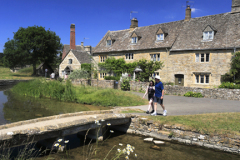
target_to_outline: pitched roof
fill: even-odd
[[[147,49],[164,48],[171,47],[175,40],[179,31],[181,31],[183,20],[179,21],[178,21],[167,23],[152,25],[144,27],[139,27],[135,28],[131,33],[130,29],[123,30],[117,31],[108,31],[106,34],[94,49],[92,53],[99,53],[115,51],[121,51],[142,50]],[[164,28],[164,30],[168,35],[165,37],[164,41],[156,41],[156,34],[159,29],[160,28]],[[137,36],[141,37],[136,44],[131,44],[131,40],[130,38],[134,32]],[[108,36],[112,36],[110,37],[115,40],[113,44],[110,46],[106,46],[106,40]]]
[[[108,31],[95,48],[94,48],[92,53],[99,53],[121,51],[146,50],[145,49],[171,48],[171,51],[186,50],[193,50],[216,49],[223,49],[236,47],[240,47],[240,13],[231,14],[231,12],[227,13],[207,16],[196,18],[192,18],[187,22],[183,20],[167,23],[165,23],[135,28],[131,33],[129,29],[116,31]],[[203,41],[203,31],[207,26],[211,26],[211,27],[215,32],[214,39],[211,41]],[[166,35],[163,41],[156,41],[156,34],[160,28]],[[140,38],[136,44],[131,44],[131,36],[134,31]],[[110,46],[106,46],[106,40],[109,36],[116,41]]]
[[[91,57],[86,51],[71,50],[75,56],[81,64],[84,63],[91,63],[91,59],[90,61]]]
[[[171,50],[173,51],[180,50],[195,50],[216,49],[223,49],[236,47],[240,47],[240,14],[233,14],[229,13],[220,14],[208,16],[201,17],[197,18],[193,18],[189,21],[184,23],[182,30],[176,40]],[[211,28],[215,30],[215,34],[213,40],[211,41],[204,41],[203,38],[203,31],[207,26],[211,26]]]
[[[64,44],[63,50],[64,48],[66,54],[67,53],[68,53],[70,49],[70,45]],[[85,50],[82,48],[84,47],[80,45],[76,45],[76,50],[81,51]]]

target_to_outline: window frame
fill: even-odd
[[[155,54],[150,54],[150,57],[151,61],[155,61],[153,62],[157,61],[160,61],[160,53],[153,53]]]
[[[72,64],[73,59],[72,61],[72,59],[68,59],[68,64]]]
[[[195,76],[195,84],[208,84],[209,86],[210,82],[210,74],[194,74]]]
[[[138,38],[136,37],[131,37],[131,42],[132,44],[136,44],[138,42]]]
[[[165,38],[163,33],[159,34],[157,34],[156,37],[156,41],[163,41],[164,39]]]
[[[208,41],[209,40],[213,40],[214,38],[214,31],[204,31],[203,34],[203,40]]]
[[[111,46],[112,44],[112,40],[107,40],[106,42],[106,46]],[[109,44],[109,42],[110,42],[110,43]]]
[[[99,55],[99,61],[102,63],[106,61],[107,57],[107,55]]]
[[[133,55],[135,54],[131,53],[126,53],[125,56],[125,60],[133,60],[134,55],[133,57]]]
[[[210,53],[195,53],[195,62],[198,63],[209,63],[210,61]]]

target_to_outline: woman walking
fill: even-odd
[[[148,86],[144,95],[143,98],[143,100],[146,95],[147,94],[148,94],[149,106],[147,111],[146,112],[147,114],[152,113],[154,112],[153,99],[154,99],[155,89],[154,82],[152,81],[150,81],[149,86]],[[153,111],[149,112],[151,107],[152,105],[152,110]]]

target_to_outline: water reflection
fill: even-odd
[[[74,103],[62,102],[54,100],[49,99],[26,97],[18,95],[13,93],[9,90],[4,90],[6,91],[0,91],[0,125],[8,123],[26,120],[42,117],[50,116],[55,115],[69,113],[84,111],[95,110],[106,110],[111,108],[109,107],[103,107],[97,106],[85,105]]]

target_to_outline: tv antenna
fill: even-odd
[[[189,6],[194,7],[194,5],[192,4],[191,6],[190,3],[195,3],[193,2],[195,1],[186,1],[186,6],[181,6],[184,7],[188,7]]]
[[[139,13],[136,11],[131,11],[130,14],[130,21],[131,19],[131,14],[134,13]]]

